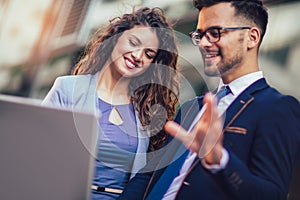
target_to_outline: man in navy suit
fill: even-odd
[[[164,152],[160,154],[145,167],[144,172],[137,175],[127,186],[120,199],[202,199],[207,200],[230,199],[286,199],[294,163],[299,158],[300,146],[300,104],[295,98],[281,94],[276,90],[268,85],[258,64],[258,51],[266,30],[268,19],[268,13],[259,0],[232,1],[228,0],[194,0],[195,4],[199,11],[197,30],[191,33],[192,42],[198,46],[203,58],[205,73],[209,76],[220,76],[222,80],[219,90],[223,85],[230,89],[227,95],[219,99],[210,93],[185,103],[181,108],[175,122],[168,122],[164,128],[175,138],[164,147]],[[154,173],[149,169],[155,165]],[[171,162],[168,166],[164,162]]]

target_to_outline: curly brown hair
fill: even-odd
[[[167,120],[172,120],[175,114],[178,101],[179,86],[177,72],[178,50],[174,32],[171,23],[167,21],[161,9],[157,8],[152,8],[144,7],[134,11],[130,14],[124,14],[122,17],[111,20],[109,25],[104,29],[99,29],[95,34],[90,42],[86,47],[85,54],[76,65],[73,72],[74,75],[83,74],[94,74],[101,70],[110,58],[111,53],[123,32],[131,29],[138,25],[142,25],[147,27],[151,27],[156,33],[159,40],[159,48],[149,68],[144,73],[137,77],[131,79],[128,89],[135,108],[138,112],[139,118],[143,126],[147,128],[149,133],[151,133],[150,142],[148,151],[153,151],[159,149],[163,144],[166,139],[167,135],[164,130],[163,126]]]

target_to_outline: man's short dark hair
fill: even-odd
[[[265,34],[268,22],[268,14],[267,10],[263,5],[262,1],[258,0],[206,0],[193,0],[194,4],[195,7],[200,11],[201,11],[203,7],[209,7],[215,5],[219,3],[230,3],[234,7],[236,11],[235,15],[237,16],[241,16],[250,21],[254,22],[256,25],[261,31],[261,42]]]

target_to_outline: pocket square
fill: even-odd
[[[245,128],[237,127],[226,127],[224,130],[224,132],[229,131],[227,132],[232,132],[240,134],[245,134],[243,135],[247,134],[247,130]]]

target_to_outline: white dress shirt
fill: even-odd
[[[263,77],[262,71],[257,71],[259,72],[254,72],[243,76],[235,80],[228,84],[231,91],[231,93],[220,99],[218,106],[218,110],[220,117],[235,99],[248,87],[255,82]],[[185,161],[177,177],[173,181],[170,186],[163,198],[163,200],[171,200],[175,199],[177,193],[183,181],[187,174],[188,170],[191,166],[197,155],[197,153],[190,152]],[[229,160],[229,155],[226,149],[223,149],[222,153],[222,157],[219,165],[210,165],[201,160],[202,165],[213,173],[225,168]],[[201,117],[206,107],[205,104],[195,118],[189,129],[189,132],[193,128],[196,123]],[[221,80],[219,85],[218,90],[224,85]]]

